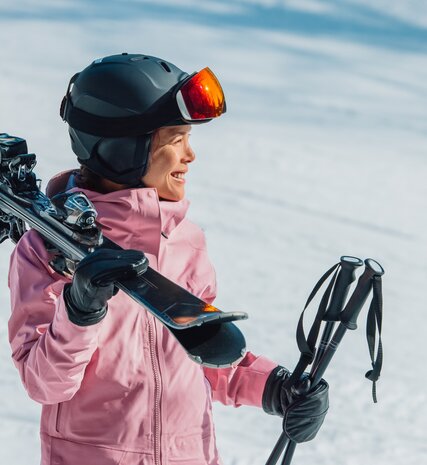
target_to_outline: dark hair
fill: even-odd
[[[79,170],[75,170],[76,181],[76,185],[82,189],[86,189],[97,192],[103,194],[109,193],[115,191],[129,188],[134,187],[145,187],[141,180],[138,186],[134,186],[123,184],[119,184],[106,178],[101,176],[94,172],[84,165],[81,165]]]
[[[76,171],[76,183],[78,187],[101,193],[106,193],[111,192],[112,189],[106,184],[106,179],[92,171],[84,165],[81,165],[79,170]]]

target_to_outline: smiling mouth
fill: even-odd
[[[181,181],[185,181],[185,173],[183,172],[175,172],[171,173],[171,176],[176,179]]]

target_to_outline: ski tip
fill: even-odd
[[[186,350],[189,357],[195,362],[204,366],[216,368],[222,368],[234,366],[239,363],[246,353],[246,342],[242,333],[234,323],[230,322],[215,324],[205,324],[200,327],[195,327],[184,330],[175,330],[170,328],[174,335]]]

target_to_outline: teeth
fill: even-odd
[[[176,173],[172,173],[172,176],[179,179],[184,179],[185,173],[179,172],[174,172]]]

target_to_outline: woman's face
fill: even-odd
[[[195,160],[195,155],[189,143],[189,139],[191,128],[190,124],[183,126],[174,126],[161,128],[156,131],[153,136],[150,158],[148,169],[142,180],[146,187],[156,188],[161,199],[173,201],[178,201],[183,199],[185,194],[185,176],[188,171],[188,164]]]

